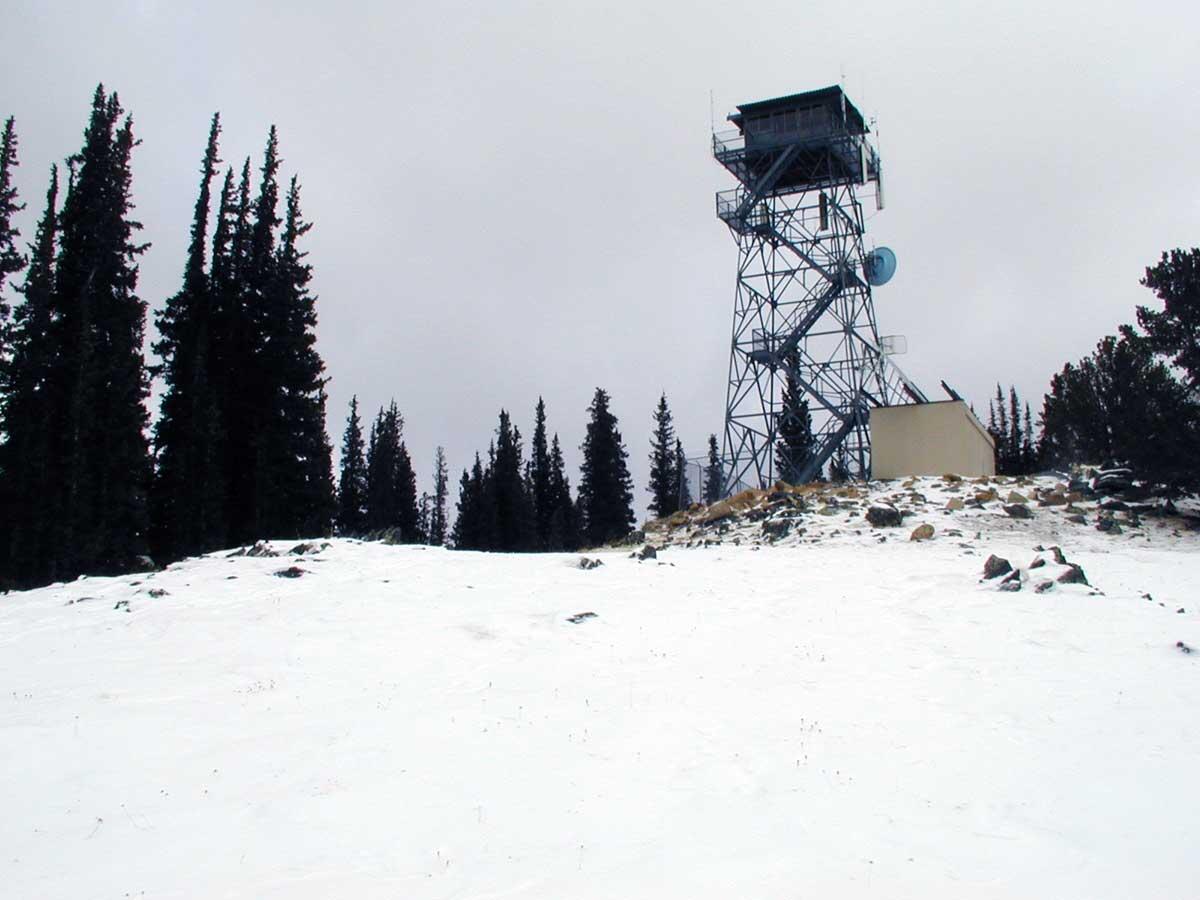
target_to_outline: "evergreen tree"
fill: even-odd
[[[1034,447],[1033,430],[1030,407],[1027,401],[1024,406],[1024,424],[1021,453],[1022,463],[1022,474],[1031,474],[1037,471],[1037,456]]]
[[[343,535],[358,535],[364,532],[366,526],[367,496],[367,471],[364,442],[356,395],[351,400],[346,427],[343,437],[338,494],[338,513],[337,520],[338,532]]]
[[[476,453],[473,467],[469,474],[465,469],[460,480],[460,494],[458,504],[458,513],[452,536],[455,548],[465,550],[479,550],[490,549],[490,536],[486,520],[489,518],[487,508],[485,474],[480,455]]]
[[[1166,357],[1185,374],[1186,387],[1193,397],[1200,388],[1200,247],[1188,250],[1176,249],[1163,253],[1158,264],[1147,268],[1141,284],[1153,290],[1164,305],[1163,311],[1155,311],[1143,306],[1137,306],[1137,321],[1145,332],[1151,349],[1155,352]],[[1126,338],[1132,337],[1129,329],[1125,329]]]
[[[214,260],[213,264],[215,341],[218,381],[225,431],[224,481],[227,488],[226,521],[231,543],[253,542],[258,536],[255,510],[256,438],[256,418],[262,393],[254,350],[254,334],[248,311],[248,280],[251,221],[251,166],[248,158],[244,161],[236,194],[228,192],[232,179],[229,172],[222,194],[221,213],[214,241]]]
[[[527,495],[522,474],[522,450],[519,430],[512,426],[508,413],[501,409],[491,473],[491,494],[495,518],[495,540],[492,549],[508,552],[529,549],[533,541],[533,510]]]
[[[24,285],[20,289],[25,301],[16,308],[11,355],[7,360],[0,358],[0,421],[6,423],[7,440],[0,443],[0,511],[6,524],[0,543],[0,584],[33,585],[44,579],[55,527],[43,504],[53,504],[58,486],[52,481],[50,463],[51,437],[47,404],[48,387],[55,360],[51,324],[55,286],[54,265],[57,243],[58,171],[52,166],[45,211],[37,229]]]
[[[556,433],[552,440],[550,455],[550,499],[549,504],[551,511],[547,548],[552,551],[573,551],[579,548],[581,539],[580,528],[580,521],[575,503],[572,498],[569,480],[566,474],[564,461],[558,436]]]
[[[997,382],[995,398],[990,403],[989,430],[993,438],[997,474],[1006,474],[1010,457],[1009,443],[1011,438],[1011,434],[1008,416],[1001,386]]]
[[[126,570],[147,552],[147,492],[151,469],[146,439],[148,383],[142,356],[146,304],[136,295],[137,258],[146,248],[133,240],[141,225],[132,219],[130,156],[135,145],[131,117],[125,117],[116,94],[107,97],[102,86],[96,90],[82,150],[70,160],[72,176],[61,214],[50,322],[51,363],[43,408],[51,437],[48,453],[49,480],[54,489],[35,510],[26,511],[34,518],[50,517],[52,540],[38,578],[46,580],[69,578],[84,572],[116,572]]]
[[[781,408],[777,425],[776,464],[778,479],[790,484],[799,484],[815,451],[815,441],[809,407],[803,391],[796,381],[789,366],[781,399]]]
[[[535,425],[532,442],[529,476],[530,495],[534,512],[535,532],[535,545],[537,549],[544,550],[549,548],[551,523],[554,512],[551,501],[552,476],[551,463],[547,441],[546,417],[544,400],[540,397],[535,412]]]
[[[222,427],[219,399],[211,379],[213,369],[211,284],[205,269],[211,184],[216,172],[220,127],[219,116],[214,114],[201,167],[201,183],[193,219],[182,288],[156,317],[161,338],[153,347],[162,362],[157,371],[165,376],[166,387],[154,433],[157,467],[151,493],[152,547],[156,558],[163,562],[216,549],[226,543]]]
[[[1021,452],[1024,438],[1021,428],[1021,420],[1020,407],[1015,387],[1010,386],[1009,397],[1009,416],[1010,430],[1007,444],[1008,454],[1004,474],[1016,475],[1023,474],[1023,462]]]
[[[647,489],[652,497],[648,509],[658,518],[667,516],[679,509],[679,474],[676,467],[675,438],[672,416],[664,392],[653,414],[655,426],[651,439],[651,453],[649,457],[651,465]]]
[[[401,539],[407,543],[419,540],[419,514],[414,473],[409,455],[402,438],[403,420],[393,399],[386,411],[381,409],[372,427],[367,459],[367,526],[370,530],[399,529]]]
[[[588,410],[590,417],[582,449],[583,457],[579,495],[579,504],[583,513],[582,533],[588,544],[594,546],[623,537],[629,533],[635,521],[632,505],[632,481],[627,468],[627,453],[617,426],[617,420],[609,408],[610,399],[606,392],[598,387]]]
[[[267,329],[265,346],[261,351],[274,373],[274,396],[279,399],[283,415],[273,423],[265,423],[266,459],[273,460],[281,475],[270,478],[270,483],[282,486],[272,512],[280,530],[301,535],[328,534],[337,507],[332,476],[332,448],[325,429],[326,403],[324,364],[316,349],[316,299],[307,289],[313,273],[298,242],[313,227],[301,217],[299,180],[292,176],[285,201],[286,209],[283,232],[275,263],[274,306],[278,313],[270,319],[277,329]],[[411,462],[402,442],[400,463],[408,469],[403,473],[403,527],[416,532],[416,491]]]
[[[7,323],[10,307],[5,302],[4,294],[5,284],[9,276],[23,270],[26,261],[24,256],[17,250],[16,241],[20,233],[13,223],[12,216],[24,209],[24,204],[17,202],[17,191],[12,182],[12,170],[18,165],[17,142],[13,118],[9,117],[5,123],[3,133],[0,137],[0,361],[5,357],[7,344],[6,337]]]
[[[432,503],[433,503],[432,497],[428,492],[423,492],[417,505],[418,511],[417,538],[417,542],[428,545],[430,542],[429,538],[431,522]]]
[[[448,473],[444,448],[438,445],[435,456],[434,477],[434,491],[430,513],[429,536],[429,543],[435,546],[443,546],[446,542],[447,532]]]
[[[1189,487],[1198,483],[1194,461],[1200,449],[1200,425],[1186,389],[1164,364],[1154,359],[1145,341],[1108,336],[1098,344],[1095,353],[1075,364],[1068,364],[1053,378],[1043,406],[1040,454],[1045,463],[1062,466],[1083,462],[1131,464],[1142,478],[1170,486]]]
[[[692,505],[693,501],[688,480],[688,463],[680,440],[676,438],[674,453],[674,467],[677,474],[678,483],[677,494],[677,509],[685,509]]]
[[[704,497],[704,502],[710,505],[720,500],[723,492],[723,463],[720,457],[718,442],[715,434],[710,434],[708,445],[708,464],[705,470]]]

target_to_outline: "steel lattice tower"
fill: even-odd
[[[853,477],[870,476],[869,409],[874,406],[926,400],[889,360],[880,344],[867,268],[872,262],[864,248],[864,215],[859,193],[873,180],[876,207],[882,208],[879,158],[862,117],[838,86],[741,106],[730,118],[737,130],[712,135],[714,157],[739,180],[739,187],[716,194],[717,215],[729,226],[739,250],[723,451],[727,493],[745,486],[765,487],[780,477],[776,461],[777,436],[786,424],[780,396],[789,374],[805,397],[811,411],[815,448],[804,460],[791,460],[785,444],[781,451],[795,482],[810,481],[832,457]]]

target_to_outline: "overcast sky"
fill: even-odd
[[[880,332],[906,334],[910,352],[898,362],[933,397],[943,377],[984,412],[995,382],[1013,383],[1037,407],[1051,375],[1154,298],[1136,282],[1164,248],[1200,245],[1200,16],[1194,3],[724,3],[670,2],[306,3],[60,2],[8,0],[0,65],[0,117],[17,117],[24,238],[31,239],[51,164],[78,149],[96,82],[116,91],[135,118],[134,195],[152,249],[143,257],[140,294],[155,309],[178,287],[209,117],[221,111],[225,162],[259,161],[269,125],[279,128],[285,175],[300,174],[319,304],[319,347],[331,375],[329,429],[337,445],[351,394],[369,411],[396,397],[423,490],[427,488],[435,445],[447,446],[454,481],[474,450],[486,448],[500,406],[509,409],[528,440],[539,393],[566,448],[574,482],[590,395],[598,384],[610,392],[631,456],[639,516],[644,510],[650,416],[660,392],[666,391],[689,456],[702,454],[707,434],[722,430],[736,260],[735,243],[714,213],[713,193],[734,184],[710,156],[709,133],[735,105],[840,82],[866,115],[876,117],[889,206],[868,222],[868,244],[887,244],[899,254],[899,274],[875,295]]]

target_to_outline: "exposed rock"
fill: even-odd
[[[292,566],[285,569],[279,570],[273,573],[276,577],[292,579],[301,577],[306,571],[296,566]]]
[[[1053,546],[1048,549],[1057,564],[1062,565],[1068,565],[1065,555],[1059,546]]]
[[[581,624],[589,619],[598,617],[596,613],[589,611],[568,616],[566,621],[576,624]]]
[[[959,511],[965,508],[965,504],[961,497],[952,497],[947,502],[945,508],[951,511]]]
[[[1028,498],[1016,491],[1010,491],[1006,501],[1009,504],[1028,504],[1029,502]]]
[[[1105,516],[1100,518],[1096,525],[1096,530],[1114,535],[1121,534],[1123,530],[1116,520],[1110,517]]]
[[[168,595],[168,591],[161,588],[153,588],[148,591],[148,595],[153,598],[161,598]]]
[[[983,571],[984,579],[992,579],[1013,571],[1011,564],[1008,560],[997,556],[993,554],[989,556],[985,562]]]
[[[144,555],[137,555],[126,569],[127,573],[144,573],[157,571],[159,568],[151,557]]]
[[[1084,525],[1088,524],[1085,516],[1081,514],[1073,514],[1066,517],[1067,521],[1077,524]]]
[[[320,543],[314,542],[301,543],[293,547],[289,550],[289,554],[298,556],[303,555],[311,555],[316,554],[330,547],[330,542],[324,542]]]
[[[790,532],[792,523],[787,519],[777,519],[779,520],[764,521],[762,525],[762,531],[764,536],[771,540],[778,540],[787,536]]]
[[[900,512],[893,507],[877,506],[871,506],[868,510],[866,514],[867,521],[874,527],[897,527],[901,525],[902,521],[902,516]]]
[[[1013,569],[1002,581],[1002,583],[1015,582],[1021,582],[1021,574],[1019,570]]]
[[[942,480],[950,484],[961,482],[963,480],[961,476],[953,473],[947,473],[942,475]]]
[[[1176,647],[1186,654],[1189,654],[1193,652],[1192,648],[1188,645],[1181,641],[1177,641]]]
[[[643,561],[657,558],[657,548],[650,544],[646,544],[642,549],[631,554],[631,558],[635,558],[640,561]]]
[[[597,558],[581,557],[577,563],[577,567],[582,570],[593,570],[603,565],[603,561]]]
[[[245,548],[229,555],[232,556],[243,556],[258,558],[264,558],[277,557],[279,554],[270,547],[266,542],[260,541],[249,548]]]
[[[1075,583],[1089,585],[1083,569],[1078,564],[1068,564],[1067,570],[1058,576],[1057,581],[1063,584],[1071,584]]]
[[[981,504],[998,500],[999,496],[998,492],[993,488],[989,488],[986,490],[977,491],[974,496],[975,501]]]
[[[1033,560],[1030,564],[1028,568],[1032,570],[1033,569],[1044,567],[1046,565],[1046,561],[1043,558],[1039,557]]]
[[[1027,519],[1033,518],[1033,513],[1026,505],[1019,503],[1014,503],[1003,507],[1005,513],[1012,518]]]
[[[1047,580],[1038,583],[1035,588],[1035,593],[1044,593],[1053,590],[1054,586],[1054,582]]]
[[[910,541],[925,541],[933,538],[935,533],[934,527],[928,523],[917,526],[910,535]]]
[[[1022,585],[1019,580],[1008,581],[1006,580],[1000,584],[998,590],[1006,592],[1016,592],[1021,590]]]

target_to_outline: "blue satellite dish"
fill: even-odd
[[[867,254],[864,263],[865,274],[868,282],[874,286],[881,286],[889,282],[896,272],[897,264],[896,254],[888,247],[878,247]]]

